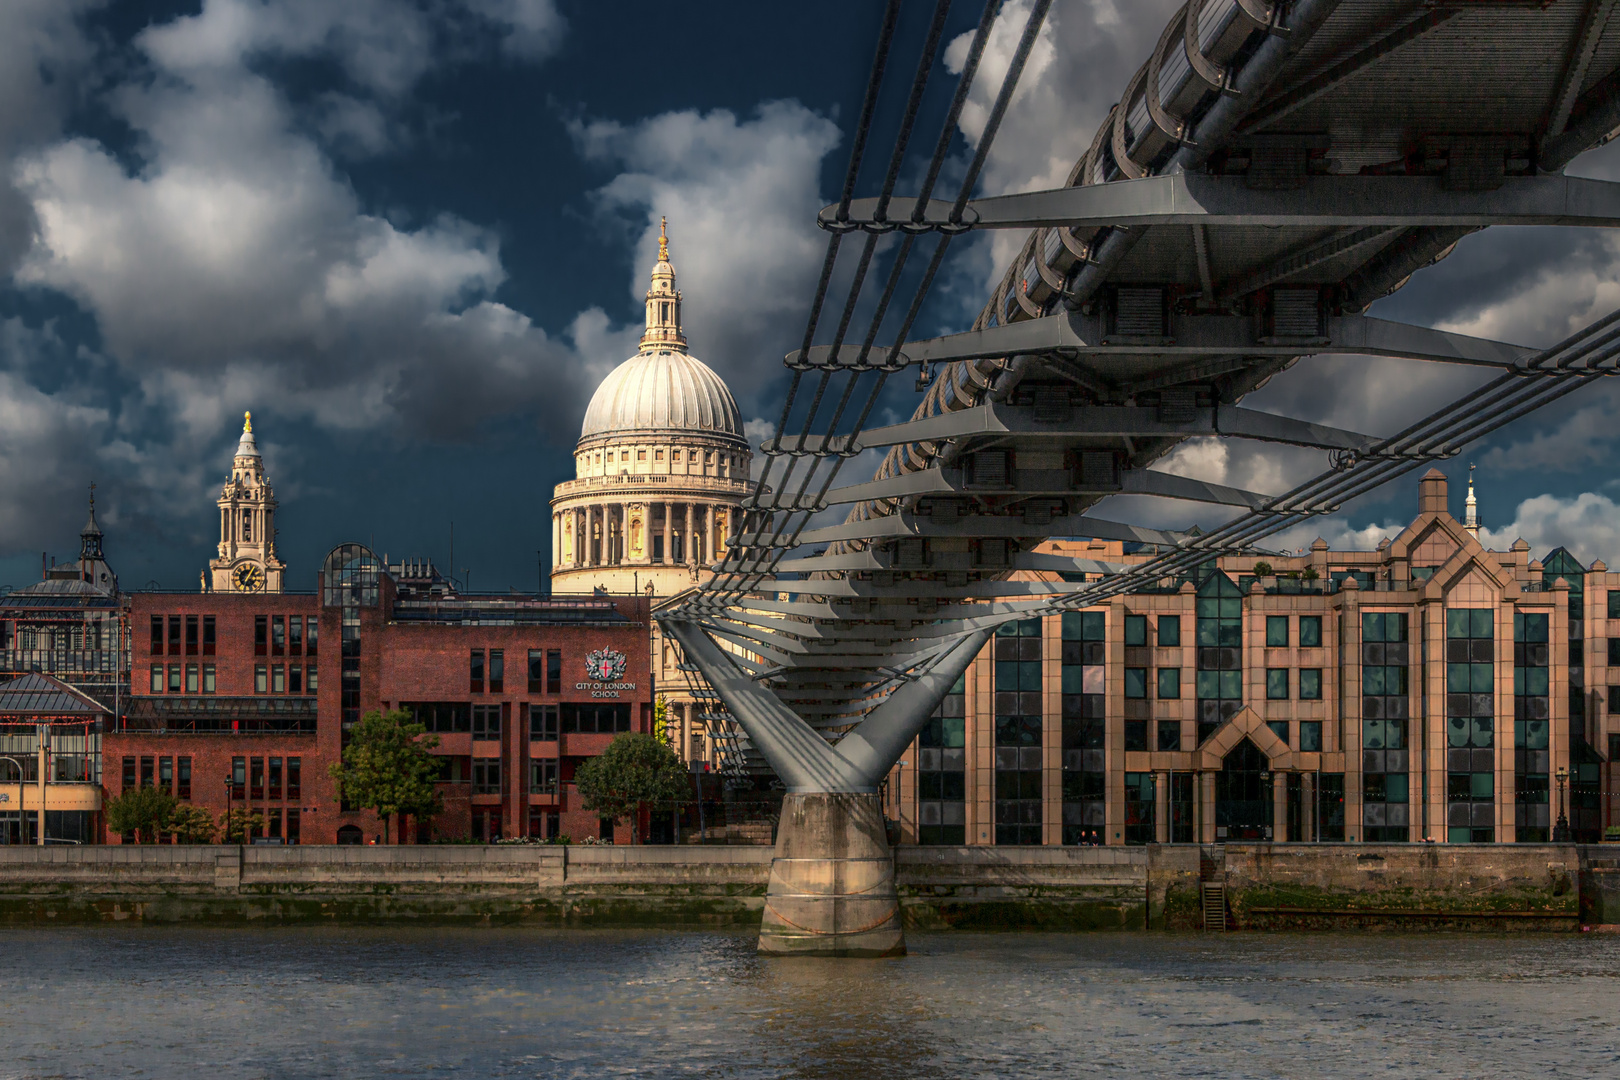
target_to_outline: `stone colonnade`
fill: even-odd
[[[626,565],[705,565],[717,558],[726,540],[735,533],[739,517],[733,504],[706,501],[625,499],[621,501],[590,503],[553,512],[553,549],[558,555],[553,564],[560,570]]]

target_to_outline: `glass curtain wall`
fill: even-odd
[[[1000,625],[995,636],[995,726],[996,844],[1001,845],[1039,845],[1042,841],[1041,767],[1042,763],[1042,619],[1036,618]]]
[[[1106,773],[1105,768],[1105,612],[1101,611],[1066,612],[1062,616],[1062,752],[1063,844],[1101,844],[1105,842]]]

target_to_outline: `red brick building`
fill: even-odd
[[[156,784],[217,815],[232,804],[262,812],[268,836],[294,843],[363,842],[384,832],[375,814],[342,809],[329,773],[349,728],[371,709],[409,708],[441,741],[444,813],[403,840],[571,835],[574,839],[611,834],[596,815],[582,810],[571,782],[578,761],[600,753],[618,732],[652,730],[648,600],[639,597],[459,595],[426,564],[386,565],[362,545],[346,544],[329,554],[314,594],[253,592],[139,593],[131,598],[132,696],[127,715],[104,739],[104,781],[109,797],[138,784]],[[628,828],[619,825],[615,839],[628,840]]]

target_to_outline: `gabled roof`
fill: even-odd
[[[95,700],[57,679],[40,673],[31,673],[0,684],[0,722],[26,720],[36,722],[90,720],[110,715],[108,710]]]

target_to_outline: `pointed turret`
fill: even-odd
[[[681,326],[682,295],[675,287],[676,273],[670,260],[667,232],[667,218],[661,218],[658,261],[652,270],[651,287],[646,295],[645,331],[641,341],[641,351],[686,351],[686,342]]]
[[[1479,525],[1477,514],[1477,503],[1473,477],[1475,466],[1470,463],[1468,487],[1465,503],[1465,514],[1464,529],[1478,539]]]
[[[95,485],[92,481],[90,488],[88,521],[81,532],[81,540],[80,561],[102,559],[102,546],[103,534],[99,527],[95,514]]]

